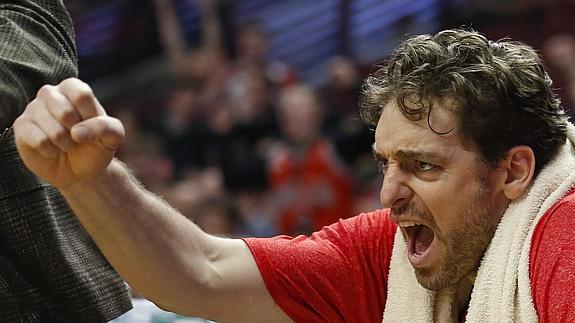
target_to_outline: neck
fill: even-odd
[[[458,318],[460,319],[465,317],[467,311],[473,288],[477,274],[477,270],[475,270],[463,277],[458,283],[456,294],[456,309],[458,314]]]

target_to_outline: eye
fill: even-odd
[[[434,169],[434,165],[426,162],[421,161],[417,161],[417,170],[425,172],[430,171]]]
[[[438,179],[442,173],[443,168],[435,164],[430,163],[416,160],[413,160],[411,167],[414,175],[420,179],[426,181],[434,181]]]

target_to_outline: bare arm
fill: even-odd
[[[241,240],[217,238],[208,235],[156,196],[142,188],[121,163],[111,158],[124,137],[123,126],[118,120],[107,116],[87,85],[76,79],[69,79],[56,86],[43,87],[37,97],[17,120],[14,127],[19,152],[26,165],[34,172],[57,187],[66,199],[83,225],[111,264],[132,287],[163,308],[185,315],[200,316],[219,321],[281,322],[290,320],[274,303],[265,286],[251,253]]]
[[[179,22],[174,5],[172,0],[154,0],[155,9],[159,28],[161,42],[173,72],[177,74],[188,69],[187,65],[188,61],[188,56],[182,28]]]
[[[203,50],[207,51],[210,55],[223,55],[223,32],[219,20],[217,10],[218,0],[197,0],[202,14],[202,32],[204,40],[202,46]]]

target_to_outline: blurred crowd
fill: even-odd
[[[553,80],[554,87],[561,97],[566,112],[571,116],[575,116],[575,25],[572,21],[575,17],[575,0],[471,0],[463,1],[457,6],[451,5],[461,1],[453,0],[444,0],[443,25],[447,27],[451,27],[463,25],[470,26],[484,33],[491,39],[509,38],[524,42],[538,50],[542,56]]]
[[[127,129],[127,138],[118,155],[133,171],[146,187],[163,197],[206,231],[210,233],[232,236],[269,236],[279,234],[305,234],[361,211],[377,207],[377,190],[376,169],[371,160],[372,133],[358,118],[358,97],[361,75],[355,63],[347,57],[332,58],[327,71],[327,82],[319,88],[313,88],[299,80],[296,73],[283,63],[269,60],[266,33],[257,23],[249,22],[233,27],[233,41],[226,41],[230,30],[222,21],[220,1],[196,1],[202,13],[202,43],[191,48],[186,42],[173,0],[154,0],[161,42],[172,73],[172,83],[157,101],[133,102],[122,100],[107,105],[111,113],[123,121]]]
[[[208,233],[236,237],[308,234],[340,219],[378,208],[381,179],[372,155],[373,132],[359,118],[359,90],[368,66],[360,66],[349,56],[332,57],[325,70],[324,81],[319,87],[306,84],[290,66],[270,58],[266,30],[255,21],[232,25],[227,16],[226,0],[194,0],[201,13],[201,42],[189,45],[174,0],[153,0],[162,48],[171,73],[169,85],[152,91],[139,100],[119,98],[105,104],[110,113],[123,121],[128,135],[118,154],[147,188],[161,196]],[[482,1],[466,1],[466,6],[451,6],[451,1],[445,1],[443,27],[471,26],[485,33],[492,39],[508,36],[528,43],[542,51],[568,114],[575,114],[575,27],[570,21],[575,8],[575,1]],[[119,322],[152,322],[155,316],[167,323],[166,314],[143,300]]]
[[[117,156],[128,165],[147,188],[163,197],[207,232],[226,236],[260,236],[308,234],[340,219],[377,208],[380,179],[371,156],[373,133],[359,118],[359,91],[365,68],[346,56],[333,57],[327,65],[322,85],[313,87],[298,78],[298,73],[282,62],[271,60],[266,32],[256,21],[232,25],[226,15],[225,1],[195,0],[201,15],[201,42],[190,45],[184,36],[183,27],[173,0],[153,0],[163,52],[171,70],[171,83],[164,89],[158,89],[154,100],[138,101],[120,99],[106,104],[111,114],[121,119],[127,128],[127,139]],[[541,1],[470,1],[467,7],[455,16],[446,0],[444,27],[467,25],[485,32],[492,38],[507,36],[525,41],[542,50],[568,112],[575,108],[575,40],[568,26],[553,26],[571,18],[552,19],[545,32],[533,32],[532,19],[540,19]],[[574,2],[560,1],[571,10],[552,8],[561,14],[573,12]]]

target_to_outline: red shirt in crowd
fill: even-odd
[[[334,223],[339,219],[348,217],[352,212],[352,181],[329,143],[324,140],[317,140],[304,151],[298,151],[287,146],[278,147],[269,165],[268,174],[271,188],[276,197],[275,209],[278,214],[279,222],[278,230],[282,233],[291,235],[320,230],[324,226]]]
[[[343,220],[324,228],[308,237],[300,236],[293,238],[286,236],[264,239],[251,238],[245,240],[254,256],[268,290],[280,308],[296,322],[381,322],[386,298],[387,280],[396,226],[390,219],[388,210],[380,210]],[[540,322],[575,322],[575,190],[553,206],[538,223],[533,236],[530,254],[530,275],[533,298]]]

